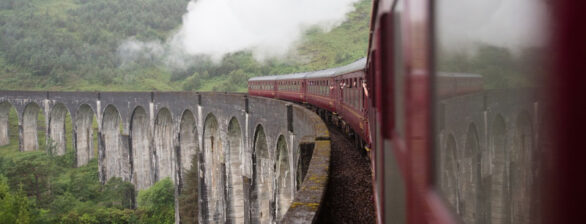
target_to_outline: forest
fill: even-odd
[[[256,76],[315,70],[349,63],[364,56],[368,43],[369,18],[371,5],[369,0],[362,0],[355,4],[355,9],[347,15],[347,20],[327,33],[316,27],[307,30],[295,51],[295,55],[258,62],[248,50],[226,55],[218,62],[206,56],[192,56],[189,67],[180,69],[170,68],[159,58],[142,57],[127,63],[120,56],[118,51],[121,44],[128,40],[164,42],[181,24],[188,0],[169,0],[165,1],[147,0],[0,0],[0,89],[5,90],[107,91],[246,91],[247,79]],[[95,158],[82,167],[75,167],[71,133],[67,133],[67,154],[60,156],[50,153],[55,150],[50,141],[45,141],[44,118],[40,113],[38,120],[39,151],[20,152],[18,148],[18,126],[15,110],[10,112],[10,145],[0,146],[0,223],[175,223],[175,187],[171,180],[165,178],[146,190],[137,191],[132,184],[115,177],[104,184],[98,181],[98,163]],[[197,173],[194,169],[186,171],[184,185],[179,198],[179,215],[185,223],[197,222]],[[71,131],[71,119],[67,117],[66,129]],[[94,127],[97,134],[97,122]]]
[[[0,223],[114,223],[174,223],[175,217],[175,187],[172,181],[168,178],[162,180],[145,190],[137,191],[131,183],[123,181],[119,178],[112,178],[105,184],[99,183],[97,159],[93,159],[86,165],[79,167],[75,167],[71,132],[67,133],[67,147],[65,155],[59,156],[53,154],[54,148],[50,142],[45,142],[44,117],[40,112],[38,120],[39,151],[20,152],[18,148],[18,128],[16,111],[12,109],[9,115],[10,127],[9,126],[10,145],[0,146]],[[184,194],[181,208],[187,208],[197,195]],[[66,124],[67,130],[71,130],[71,118],[67,115]],[[182,211],[182,215],[188,217],[188,213]],[[93,127],[97,130],[97,122]],[[94,142],[98,141],[94,135]]]
[[[246,80],[252,76],[270,75],[319,69],[346,64],[365,56],[368,43],[368,28],[371,3],[367,0],[361,0],[355,6],[355,10],[349,13],[346,21],[329,32],[325,32],[316,27],[307,30],[298,46],[294,57],[274,58],[261,62],[256,61],[248,51],[237,52],[223,57],[219,63],[205,56],[194,56],[190,58],[190,67],[180,69],[170,68],[157,57],[143,57],[126,64],[117,52],[121,44],[128,40],[164,42],[181,24],[181,17],[186,11],[187,0],[169,0],[165,1],[149,0],[32,0],[28,1],[12,0],[0,0],[0,89],[114,91],[179,91],[246,91]]]
[[[368,47],[371,0],[359,0],[344,22],[327,32],[315,27],[305,31],[293,55],[282,58],[271,58],[263,62],[256,61],[250,51],[243,51],[226,55],[217,62],[206,56],[192,56],[190,66],[180,69],[168,67],[159,57],[143,57],[126,63],[118,54],[119,46],[127,40],[164,42],[181,24],[188,0],[0,0],[0,90],[106,91],[229,91],[246,92],[248,77],[309,71],[347,64],[365,56]],[[19,152],[18,147],[18,130],[16,112],[10,112],[10,145],[0,146],[0,223],[175,223],[175,186],[169,178],[158,182],[149,189],[138,191],[130,183],[114,178],[103,184],[98,181],[98,163],[95,158],[83,167],[75,167],[70,132],[66,155],[52,155],[54,147],[44,139],[44,130],[39,129],[40,150],[31,152]],[[485,88],[502,88],[527,85],[534,77],[520,74],[537,74],[544,69],[545,63],[539,63],[540,49],[525,49],[515,55],[508,49],[480,43],[475,54],[453,53],[442,53],[437,66],[440,71],[477,73],[485,76]],[[179,199],[179,214],[186,223],[196,222],[198,174],[195,169],[186,173],[186,182]],[[39,115],[39,128],[45,123],[43,116]],[[71,121],[67,120],[67,130],[71,130]]]

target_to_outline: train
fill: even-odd
[[[366,57],[344,66],[309,72],[252,77],[248,81],[248,95],[280,99],[305,105],[313,109],[325,119],[337,125],[354,140],[357,147],[369,151],[372,144],[369,129],[368,111],[369,107],[369,88],[366,79]],[[438,77],[439,81],[440,97],[445,98],[468,94],[483,90],[483,75],[467,73],[441,72]]]
[[[258,77],[249,79],[249,94],[285,100],[306,105],[347,130],[368,153],[371,163],[377,223],[582,223],[586,184],[584,176],[586,151],[580,150],[585,144],[581,135],[586,124],[586,105],[575,96],[584,95],[586,45],[585,2],[566,0],[550,1],[482,1],[473,3],[445,0],[373,0],[366,57],[343,67],[303,73]],[[541,21],[533,26],[521,25],[513,27],[511,21]],[[513,45],[505,41],[512,37],[504,29],[518,34],[513,39],[526,43]],[[473,58],[482,52],[488,58]],[[449,55],[454,48],[459,55]],[[515,67],[515,71],[505,69]]]

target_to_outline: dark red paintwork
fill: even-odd
[[[331,85],[327,85],[328,82],[333,84],[334,80],[333,78],[310,78],[306,79],[307,85],[306,93],[307,99],[306,97],[306,102],[312,105],[331,111],[336,112],[336,103],[335,105],[336,98],[339,94],[339,88],[330,88]],[[326,93],[321,95],[313,92],[309,91],[310,83],[321,83],[313,86],[322,88]]]
[[[390,162],[382,158],[385,153],[392,153],[399,164],[405,183],[406,222],[411,223],[457,223],[456,219],[435,190],[432,183],[431,104],[431,91],[430,78],[432,73],[433,39],[432,0],[416,0],[404,1],[404,12],[396,18],[401,18],[401,45],[393,46],[394,34],[392,5],[397,1],[391,0],[374,0],[367,74],[367,78],[375,94],[369,102],[369,118],[372,130],[375,177],[375,195],[378,219],[378,223],[391,222],[386,217],[385,210],[386,194],[396,194],[385,190],[390,183],[385,179],[385,171],[382,164]],[[586,27],[584,23],[586,19],[586,3],[582,1],[559,0],[549,2],[553,7],[551,49],[550,59],[553,63],[552,69],[547,75],[549,89],[545,94],[552,104],[552,110],[548,111],[549,124],[547,133],[552,133],[553,143],[543,157],[544,164],[549,164],[544,184],[548,189],[542,197],[546,205],[542,213],[545,223],[574,223],[583,222],[581,215],[584,209],[586,182],[584,174],[586,166],[582,160],[586,156],[583,138],[586,125],[586,102],[583,98],[586,81]],[[396,59],[392,52],[401,47],[403,63],[399,65],[405,73],[405,95],[395,95],[391,86],[395,70],[393,66]],[[402,136],[397,134],[394,117],[393,102],[398,97],[404,97],[406,116],[406,134]],[[440,97],[447,97],[457,94],[448,90],[443,91]],[[386,141],[391,142],[392,152],[381,146]],[[475,90],[467,87],[457,91],[464,93]],[[472,81],[473,85],[483,85]]]
[[[550,98],[552,103],[552,110],[547,118],[549,122],[549,131],[553,136],[553,143],[549,152],[543,157],[549,166],[544,183],[548,188],[544,211],[546,223],[584,223],[583,215],[586,201],[586,179],[584,173],[586,166],[584,159],[586,155],[584,136],[586,124],[586,100],[583,99],[586,94],[584,88],[586,84],[586,42],[586,27],[584,23],[586,19],[586,2],[575,0],[557,0],[550,3],[553,7],[552,40],[552,56],[553,66],[547,78],[549,86],[547,94]]]
[[[276,96],[276,85],[274,80],[272,81],[259,81],[249,82],[248,87],[248,91],[250,95],[268,97],[272,98]],[[258,86],[267,87],[265,86],[270,86],[270,88],[253,88]]]
[[[351,83],[353,86],[355,81],[357,85],[351,88],[346,87],[344,88],[338,88],[338,95],[336,95],[336,101],[335,109],[350,126],[358,135],[370,145],[370,141],[368,135],[367,111],[365,105],[367,98],[362,90],[361,80],[365,78],[365,74],[363,70],[340,75],[334,78],[336,84],[340,87],[340,83]],[[347,87],[350,84],[346,84]]]
[[[301,79],[296,79],[298,80],[280,80],[276,82],[276,98],[295,102],[304,102],[305,100],[305,80]],[[293,85],[291,82],[295,82],[295,87],[297,88],[291,89],[279,89],[280,83],[281,82],[289,82],[291,83],[287,83],[287,85]]]

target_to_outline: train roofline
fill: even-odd
[[[318,78],[326,78],[333,77],[339,75],[357,71],[364,70],[366,66],[366,62],[367,58],[365,57],[360,59],[359,59],[352,63],[343,66],[321,70],[309,72],[288,74],[278,75],[262,76],[250,78],[248,81],[269,81],[280,80],[295,79]]]

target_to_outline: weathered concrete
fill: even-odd
[[[56,151],[52,152],[57,155],[64,155],[66,151],[66,129],[65,125],[66,116],[69,114],[66,107],[60,103],[53,106],[50,113],[50,117],[48,118],[49,122],[49,138],[50,136],[49,145]]]
[[[291,203],[293,196],[293,185],[291,171],[291,166],[289,158],[289,152],[285,138],[281,135],[278,139],[277,145],[276,172],[276,189],[275,195],[276,201],[276,216],[277,220],[281,220]]]
[[[155,182],[168,177],[175,183],[175,174],[176,165],[174,145],[174,135],[175,133],[174,128],[173,119],[169,110],[164,108],[157,113],[157,117],[155,122],[154,151],[156,172],[155,175]]]
[[[272,195],[273,176],[274,176],[271,158],[267,144],[267,139],[263,128],[260,124],[255,131],[254,145],[253,166],[254,177],[252,185],[253,189],[251,196],[252,201],[254,201],[258,204],[252,206],[252,210],[251,211],[254,223],[271,223],[274,217],[271,213],[274,202]]]
[[[230,168],[228,176],[228,198],[232,199],[229,201],[228,210],[229,217],[227,217],[227,222],[234,223],[244,223],[244,191],[242,173],[242,168],[243,144],[244,146],[243,139],[242,130],[238,121],[236,118],[232,118],[229,123],[228,130],[228,136],[227,163]]]
[[[224,199],[224,193],[225,167],[223,151],[219,130],[217,118],[212,113],[207,115],[204,125],[204,133],[203,152],[204,164],[207,172],[204,173],[204,180],[206,187],[206,192],[208,204],[208,213],[204,219],[207,218],[209,223],[225,222]]]
[[[441,147],[436,156],[438,184],[445,198],[465,223],[534,223],[539,202],[535,196],[540,188],[536,184],[536,176],[540,169],[537,156],[536,137],[537,133],[534,127],[540,127],[538,98],[524,90],[496,90],[445,99],[439,102],[437,125],[437,144]]]
[[[120,177],[126,181],[130,181],[130,155],[127,148],[128,136],[123,136],[121,133],[121,119],[118,111],[113,105],[108,105],[104,111],[102,122],[102,127],[100,137],[101,146],[99,153],[100,174],[102,182],[105,182],[113,177]]]
[[[21,144],[21,151],[34,151],[39,149],[39,143],[37,131],[38,131],[37,126],[38,119],[40,108],[36,103],[31,103],[26,106],[24,110],[21,128],[20,128],[22,133],[20,136],[22,140],[23,144]]]
[[[179,156],[181,165],[181,170],[180,175],[181,179],[186,172],[192,168],[193,164],[191,164],[193,156],[197,156],[197,152],[199,151],[198,137],[196,123],[194,114],[190,110],[186,110],[183,114],[181,119],[180,126],[180,134],[179,138],[180,144]]]
[[[2,146],[10,144],[9,127],[9,116],[11,107],[10,103],[6,102],[2,102],[1,104],[0,102],[0,146]]]
[[[305,223],[311,221],[317,212],[316,206],[320,203],[326,182],[329,145],[327,130],[318,116],[299,106],[276,100],[252,97],[241,94],[131,92],[88,93],[0,91],[0,124],[7,124],[7,109],[12,104],[18,113],[21,130],[21,148],[38,148],[36,119],[40,111],[47,117],[47,138],[58,145],[62,145],[62,134],[69,132],[63,128],[64,116],[69,113],[73,122],[73,144],[77,166],[83,166],[92,158],[95,145],[92,140],[94,134],[98,135],[98,159],[100,179],[103,183],[113,177],[118,177],[131,182],[139,189],[147,188],[162,178],[169,177],[177,184],[176,194],[181,193],[184,172],[193,167],[198,168],[200,173],[199,188],[199,220],[204,223],[266,223],[299,221]],[[309,203],[310,207],[298,206],[292,211],[289,205],[296,202]],[[98,133],[94,133],[92,126],[93,118],[98,122]],[[191,164],[194,155],[198,164]]]
[[[299,190],[295,192],[293,200],[287,211],[281,221],[283,223],[314,223],[321,206],[321,202],[324,196],[324,192],[328,182],[330,155],[330,136],[326,125],[322,122],[320,118],[314,114],[308,114],[293,106],[292,113],[295,118],[293,122],[293,128],[296,132],[302,129],[306,131],[310,130],[314,133],[312,137],[305,136],[300,138],[294,146],[300,150],[294,154],[293,160],[298,164],[293,170],[293,176],[299,176],[303,181],[295,181],[295,185]],[[303,168],[304,164],[308,164],[306,169]],[[304,158],[304,154],[311,158]],[[303,173],[298,175],[297,172]]]
[[[137,107],[134,112],[131,121],[131,130],[132,166],[133,171],[132,178],[132,182],[138,190],[141,190],[150,187],[154,182],[154,176],[152,164],[152,157],[153,153],[151,149],[150,139],[152,139],[150,135],[150,121],[145,110],[141,107]]]
[[[94,133],[92,125],[95,118],[93,109],[87,104],[81,105],[76,113],[78,115],[74,121],[74,149],[76,149],[76,164],[78,167],[81,166],[86,165],[89,161],[95,157],[94,151],[94,147],[98,147],[93,144]]]

